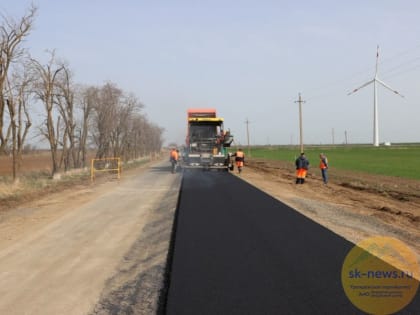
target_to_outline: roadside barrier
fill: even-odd
[[[111,174],[115,174],[117,175],[117,179],[119,180],[121,176],[121,160],[118,156],[117,158],[106,158],[92,159],[91,162],[91,181],[93,182],[95,178],[97,172],[105,172]]]

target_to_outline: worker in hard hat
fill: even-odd
[[[240,147],[235,154],[231,155],[235,157],[235,159],[236,165],[238,169],[238,173],[241,173],[242,169],[242,168],[244,165],[245,157],[244,153]]]

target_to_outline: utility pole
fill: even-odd
[[[297,101],[295,101],[295,103],[299,103],[299,120],[300,138],[300,152],[302,153],[304,152],[303,147],[303,134],[302,117],[302,103],[306,103],[305,102],[301,97],[301,93],[299,93],[299,97]]]
[[[347,145],[348,144],[347,131],[346,129],[344,133],[345,133],[345,144]]]
[[[335,141],[334,127],[333,129],[332,127],[332,145],[334,145]]]
[[[249,133],[249,123],[250,123],[248,119],[248,117],[245,122],[246,123],[247,137],[247,141],[248,153],[248,157],[251,157],[250,148]]]

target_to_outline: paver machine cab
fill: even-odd
[[[185,149],[183,153],[183,168],[221,169],[228,170],[231,166],[230,158],[226,148],[230,146],[233,141],[233,137],[228,130],[224,130],[223,118],[217,117],[215,109],[189,109],[187,113],[188,127]]]

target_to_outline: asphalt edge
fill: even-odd
[[[168,298],[169,292],[172,267],[174,253],[176,240],[176,235],[178,223],[180,201],[182,193],[184,181],[184,177],[182,177],[176,206],[172,228],[170,236],[168,251],[166,261],[161,290],[160,289],[157,305],[157,309],[156,314],[161,315],[166,314],[167,309],[166,309]]]

